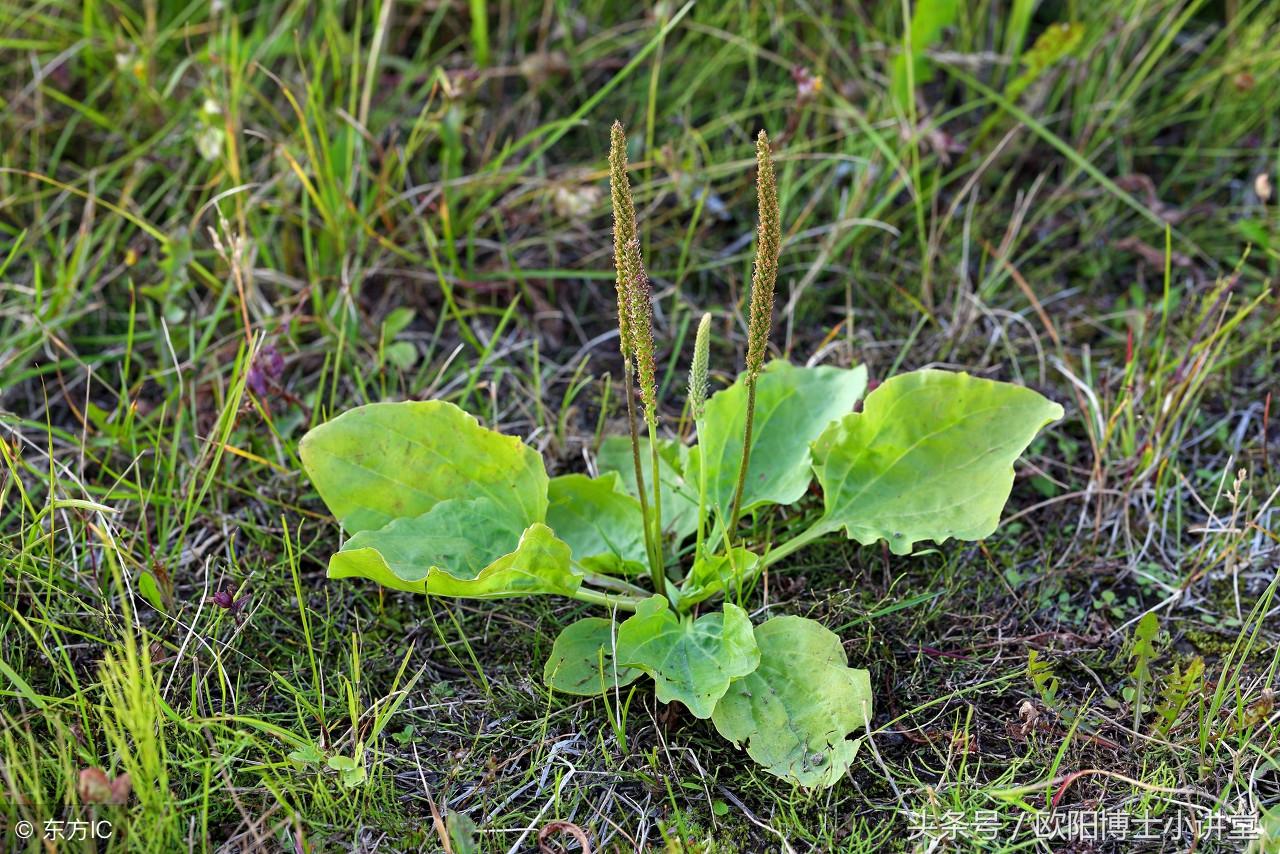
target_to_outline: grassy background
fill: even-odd
[[[1280,138],[1280,8],[1265,1],[970,2],[952,25],[930,34],[928,4],[906,25],[903,3],[736,2],[646,6],[601,2],[448,2],[1,2],[0,42],[0,823],[98,815],[114,822],[111,849],[336,850],[533,850],[553,819],[584,827],[594,848],[926,850],[912,827],[995,819],[995,841],[966,830],[941,846],[994,850],[1028,845],[1045,803],[1171,818],[1280,810],[1276,689],[1279,646],[1276,387],[1280,314],[1271,286],[1280,262],[1275,190]],[[1023,460],[1005,524],[993,538],[903,559],[833,541],[774,573],[748,607],[820,617],[844,637],[851,661],[872,671],[876,727],[845,783],[807,794],[760,775],[710,728],[636,693],[627,708],[548,695],[539,673],[555,633],[585,607],[547,599],[493,605],[418,598],[323,578],[340,533],[299,470],[296,442],[310,425],[366,400],[444,397],[541,449],[553,473],[584,469],[620,414],[604,155],[613,118],[627,123],[643,241],[654,283],[668,430],[678,430],[693,318],[716,314],[713,370],[727,382],[741,360],[754,213],[752,137],[763,126],[774,136],[786,229],[774,345],[793,360],[867,365],[874,379],[929,364],[1025,383],[1063,403],[1069,413]],[[78,774],[88,766],[131,777],[125,806],[83,806]],[[1149,844],[1182,851],[1198,843],[1181,824]],[[572,835],[550,833],[549,851],[575,848]],[[1159,621],[1153,638],[1135,630],[1145,613]],[[1208,839],[1197,850],[1238,849],[1242,843]]]

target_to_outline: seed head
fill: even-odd
[[[704,412],[707,394],[709,363],[709,336],[711,315],[704,313],[699,322],[696,332],[693,359],[691,364],[689,380],[689,404],[691,414],[695,421],[700,420]]]
[[[643,265],[638,239],[633,239],[626,246],[627,268],[633,274],[626,298],[629,311],[628,332],[637,373],[641,399],[644,406],[647,420],[651,421],[656,415],[656,369],[653,340],[651,291],[649,279]]]
[[[611,129],[611,141],[609,158],[610,176],[610,188],[614,225],[614,251],[620,346],[624,359],[631,361],[634,355],[630,323],[632,310],[629,304],[632,283],[636,278],[636,271],[630,268],[628,245],[636,239],[636,216],[627,171],[626,141],[623,126],[616,120]]]
[[[762,369],[772,323],[773,303],[781,239],[780,212],[769,140],[765,131],[761,130],[757,139],[757,179],[759,216],[758,239],[752,283],[748,328],[748,348],[746,364],[748,379],[753,381]]]

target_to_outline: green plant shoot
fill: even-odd
[[[620,342],[629,435],[605,439],[598,457],[599,477],[571,474],[549,478],[540,455],[518,439],[488,429],[454,404],[437,400],[361,405],[315,428],[302,440],[301,459],[314,485],[348,536],[329,562],[330,578],[363,577],[390,588],[433,595],[484,599],[558,594],[605,610],[564,627],[545,665],[544,680],[555,691],[586,696],[612,692],[648,676],[660,702],[678,701],[745,751],[768,772],[808,787],[830,787],[843,777],[873,716],[868,671],[850,668],[838,636],[811,619],[779,615],[754,626],[741,600],[759,573],[821,538],[842,532],[863,545],[883,541],[896,556],[910,554],[919,543],[983,539],[995,530],[1014,481],[1014,463],[1041,429],[1062,416],[1062,407],[1023,387],[946,371],[922,370],[889,378],[868,395],[866,368],[798,367],[782,360],[766,362],[782,228],[770,146],[762,131],[757,142],[759,229],[750,300],[746,365],[734,384],[708,395],[711,317],[698,322],[688,384],[688,408],[698,439],[692,446],[664,437],[660,420],[650,285],[638,242],[621,124],[613,125],[609,158]],[[823,503],[808,526],[779,543],[738,528],[739,516],[802,503],[816,477]]]

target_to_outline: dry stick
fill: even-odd
[[[781,237],[780,216],[773,164],[767,135],[762,129],[757,139],[757,180],[759,213],[758,242],[753,274],[748,329],[748,349],[746,361],[746,384],[748,396],[743,448],[736,489],[725,535],[727,543],[737,526],[751,453],[757,378],[762,367],[770,333]]]

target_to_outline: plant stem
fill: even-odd
[[[763,367],[770,333],[781,240],[780,210],[770,145],[767,134],[762,129],[757,138],[757,181],[759,220],[757,245],[753,271],[748,326],[748,344],[745,367],[745,375],[748,394],[744,441],[736,491],[725,531],[726,544],[730,544],[738,522],[751,453],[757,378]]]
[[[753,433],[754,410],[756,398],[756,381],[754,376],[748,375],[746,383],[748,396],[743,447],[735,494],[725,533],[726,543],[730,543],[738,521],[743,493],[750,460]]]
[[[628,596],[618,596],[580,587],[571,595],[572,599],[609,608],[615,608],[626,611],[634,612],[641,599]]]
[[[655,591],[665,595],[665,583],[659,588],[658,583],[664,576],[660,560],[657,556],[653,540],[647,496],[639,447],[639,432],[633,397],[633,370],[629,358],[624,361],[625,396],[638,500],[640,504],[646,551],[651,575],[654,579]]]
[[[652,418],[647,418],[651,460],[651,471],[653,482],[653,499],[652,538],[656,561],[651,567],[655,592],[667,596],[665,570],[662,549],[661,486],[656,420]]]
[[[707,515],[707,497],[706,464],[699,458],[699,490],[698,519],[695,548],[695,561],[703,557],[704,551]],[[695,426],[701,436],[701,425],[695,422]]]
[[[762,559],[762,567],[768,567],[834,530],[825,516],[816,520],[808,529],[765,554]]]
[[[583,575],[584,582],[600,587],[627,595],[643,598],[650,596],[650,592],[642,588],[632,584],[622,579],[582,569],[579,565]]]

